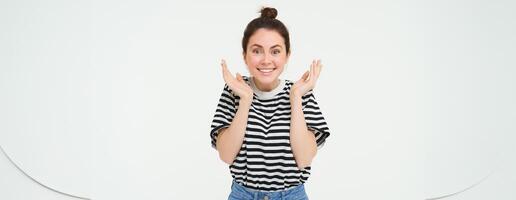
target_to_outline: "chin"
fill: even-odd
[[[275,81],[279,78],[279,74],[264,75],[259,73],[251,75],[256,79],[256,80],[263,84],[270,84],[275,83]]]

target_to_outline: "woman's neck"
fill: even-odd
[[[259,91],[267,92],[271,91],[276,88],[280,84],[280,80],[278,79],[275,80],[274,83],[270,84],[263,84],[258,81],[253,77],[252,80],[254,83],[257,89],[261,90]]]

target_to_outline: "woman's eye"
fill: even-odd
[[[273,50],[273,54],[279,54],[281,52],[278,50]]]
[[[261,52],[257,49],[254,49],[252,52],[256,54],[259,54]]]

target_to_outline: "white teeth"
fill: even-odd
[[[258,69],[259,71],[267,73],[270,72],[271,72],[275,69]]]

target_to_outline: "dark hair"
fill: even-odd
[[[282,37],[284,40],[287,54],[291,53],[290,52],[290,44],[289,33],[285,25],[279,20],[275,19],[277,15],[277,11],[275,8],[267,7],[263,7],[260,12],[261,16],[249,22],[244,32],[244,35],[242,41],[242,46],[244,54],[248,53],[247,52],[247,45],[251,36],[260,28],[264,28],[277,31]]]

